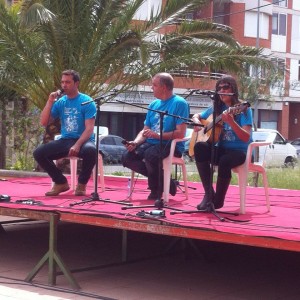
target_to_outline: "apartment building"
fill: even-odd
[[[234,29],[234,35],[239,44],[264,48],[264,53],[276,56],[277,63],[285,65],[286,70],[285,75],[285,81],[282,88],[275,88],[270,91],[271,99],[268,101],[259,101],[257,118],[259,127],[271,128],[278,129],[287,139],[293,139],[300,136],[300,128],[299,123],[300,119],[300,0],[237,0],[217,1],[210,1],[209,7],[201,15],[201,17],[210,17],[213,21],[227,25]],[[263,78],[263,73],[259,75]]]
[[[203,18],[232,27],[236,39],[240,44],[263,48],[265,53],[275,55],[278,63],[284,64],[286,69],[283,87],[278,87],[270,90],[270,99],[266,101],[259,99],[254,111],[256,123],[258,127],[278,129],[287,139],[293,139],[300,136],[300,11],[300,0],[210,0],[205,8],[194,13],[190,18]],[[128,139],[132,139],[142,127],[147,105],[153,100],[151,88],[150,84],[138,86],[136,90],[120,94],[116,97],[117,101],[101,105],[100,110],[100,124],[110,127],[110,133],[122,136]],[[210,105],[211,101],[209,97],[195,94],[189,95],[189,89],[213,89],[216,81],[222,74],[210,74],[211,81],[207,80],[207,73],[201,72],[195,76],[196,80],[192,81],[174,73],[175,83],[175,93],[187,97],[191,110],[191,114],[198,112]],[[155,11],[160,8],[167,0],[146,0],[136,15],[135,19],[148,20],[153,6]],[[263,71],[257,75],[263,80]],[[11,4],[14,0],[6,1]]]
[[[232,27],[237,41],[243,45],[263,48],[265,54],[271,54],[276,57],[277,63],[286,66],[285,79],[283,84],[270,90],[270,96],[268,100],[259,99],[254,111],[255,119],[257,126],[263,128],[271,128],[279,130],[286,138],[291,140],[300,136],[300,6],[300,0],[211,0],[205,8],[189,17],[203,18]],[[151,86],[139,86],[137,90],[119,95],[117,99],[127,103],[126,104],[118,103],[101,105],[101,123],[108,125],[113,133],[129,138],[133,137],[143,125],[145,110],[132,105],[146,106],[152,99]],[[214,85],[220,74],[210,75],[213,79],[209,82],[202,80],[205,75],[204,71],[192,82],[175,74],[175,92],[186,97],[189,90],[194,88],[207,89],[213,89]],[[191,109],[191,114],[201,111],[211,104],[209,97],[197,95],[190,95],[187,99]],[[158,8],[163,4],[164,0],[149,0],[144,3],[136,17],[138,19],[148,19],[151,6]],[[251,76],[260,76],[263,82],[264,73],[257,72]]]

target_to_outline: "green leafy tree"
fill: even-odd
[[[4,0],[0,0],[0,76],[1,82],[33,102],[39,109],[43,108],[50,92],[60,86],[61,71],[65,69],[77,69],[82,77],[80,89],[93,97],[110,90],[123,83],[123,90],[132,88],[159,71],[179,69],[185,66],[185,70],[205,70],[209,68],[237,72],[244,61],[256,65],[272,65],[266,59],[260,56],[260,49],[240,46],[233,38],[231,28],[221,25],[199,20],[191,21],[185,19],[186,14],[200,9],[209,1],[205,0],[167,0],[162,9],[151,11],[150,21],[133,21],[134,17],[145,0],[87,0],[83,1],[69,0],[25,0],[10,8],[5,7]]]
[[[184,71],[183,76],[192,77],[195,71],[226,70],[226,72],[237,73],[245,62],[257,66],[272,68],[272,63],[261,55],[261,49],[241,46],[233,38],[232,29],[226,26],[201,20],[187,20],[186,15],[199,10],[208,3],[208,0],[166,0],[160,9],[153,8],[148,21],[136,20],[135,16],[146,0],[23,0],[10,7],[5,6],[5,0],[0,0],[0,84],[26,98],[37,108],[42,109],[46,103],[49,93],[60,86],[61,72],[65,69],[76,69],[81,75],[80,90],[94,97],[118,87],[120,92],[134,88],[139,84],[151,78],[153,74],[163,71]],[[58,130],[58,124],[50,124],[44,142],[51,138]]]
[[[32,150],[40,143],[43,136],[43,130],[39,124],[39,110],[31,104],[29,102],[26,98],[20,96],[14,91],[10,90],[3,86],[0,89],[0,117],[1,121],[0,130],[0,168],[5,169],[8,167],[15,169],[26,170],[31,170],[34,168],[34,164],[32,156]],[[9,153],[13,153],[13,160],[6,154],[9,149]],[[7,107],[11,107],[13,109],[7,109]],[[11,137],[8,140],[7,137]],[[9,140],[9,145],[7,142]]]
[[[242,71],[238,73],[238,79],[240,87],[240,98],[247,101],[253,105],[254,109],[254,124],[256,128],[258,126],[257,121],[257,117],[258,112],[257,108],[259,101],[266,101],[271,103],[275,98],[271,94],[271,90],[276,91],[276,95],[280,97],[284,95],[285,91],[284,84],[284,74],[285,70],[281,67],[269,69],[260,69],[255,76],[249,74],[249,66],[246,65]]]
[[[0,167],[1,169],[5,169],[6,165],[6,156],[7,140],[6,138],[9,132],[9,118],[8,113],[6,108],[9,102],[9,101],[13,101],[16,97],[16,93],[2,85],[2,87],[0,84],[0,117],[1,121],[0,128]]]

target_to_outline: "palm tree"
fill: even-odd
[[[0,78],[2,84],[31,100],[39,109],[43,108],[50,92],[60,86],[61,71],[65,69],[77,69],[82,77],[80,89],[93,97],[110,90],[123,83],[122,91],[129,89],[144,81],[157,72],[180,69],[184,66],[188,76],[192,76],[189,70],[203,70],[208,68],[238,72],[244,62],[256,65],[272,66],[270,62],[261,55],[261,50],[238,45],[233,38],[231,28],[200,20],[191,21],[185,19],[186,14],[199,9],[206,4],[208,0],[167,0],[161,10],[152,10],[150,20],[145,22],[132,20],[145,0],[87,0],[83,1],[69,0],[25,0],[9,8],[5,7],[4,1],[0,0]]]

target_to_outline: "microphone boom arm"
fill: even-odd
[[[128,105],[134,106],[139,108],[146,109],[150,111],[156,112],[160,114],[162,113],[162,114],[174,117],[175,118],[181,119],[181,120],[189,122],[191,122],[193,121],[189,118],[185,118],[177,115],[171,114],[166,111],[155,110],[147,107],[147,108],[140,105],[135,104],[126,102],[121,100],[115,99],[114,100],[114,101],[122,103]]]

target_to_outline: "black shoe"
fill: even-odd
[[[203,198],[203,199],[200,204],[197,205],[197,209],[200,210],[205,210],[207,209],[209,204],[210,204],[209,195],[205,194]],[[213,200],[212,200],[215,205],[214,201],[215,193],[213,190]]]
[[[150,191],[152,192],[148,195],[147,200],[154,200],[161,199],[161,197],[159,197],[158,192],[154,191]]]
[[[173,196],[175,196],[177,192],[177,185],[175,180],[171,179],[170,182],[170,186],[169,193]]]
[[[216,201],[214,198],[213,202],[214,206],[215,209],[219,209],[223,207],[224,205],[224,200],[223,202],[221,201]]]
[[[197,209],[200,210],[206,210],[209,202],[209,197],[205,194],[204,198],[203,199],[200,204],[197,205]]]

